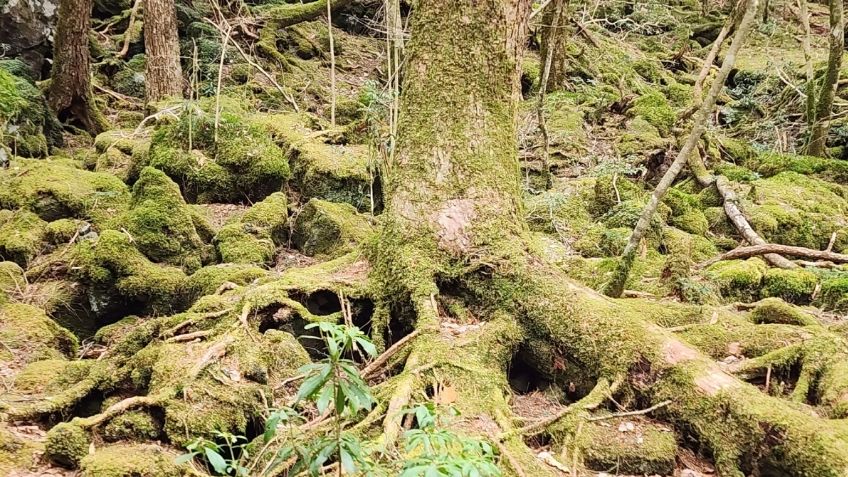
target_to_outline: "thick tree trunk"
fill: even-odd
[[[653,192],[636,225],[620,258],[614,274],[604,291],[608,296],[621,297],[638,248],[663,197],[693,153],[706,128],[706,124],[727,77],[734,66],[736,55],[746,40],[749,32],[752,28],[757,10],[758,0],[749,0],[744,8],[746,12],[739,25],[720,69],[706,97],[696,113],[691,130],[683,146]]]
[[[159,101],[168,97],[182,97],[182,74],[180,62],[180,53],[174,0],[143,0],[144,18],[144,40],[146,56],[146,98],[148,102]]]
[[[89,46],[89,25],[92,6],[92,0],[62,0],[59,6],[58,21],[54,45],[54,58],[52,76],[48,97],[48,102],[61,121],[71,121],[94,135],[106,129],[106,122],[97,109],[91,92]]]
[[[829,129],[833,103],[837,88],[844,50],[843,0],[830,0],[829,5],[830,28],[828,66],[818,97],[814,120],[810,135],[810,140],[807,153],[810,155],[823,157],[825,155],[826,141]]]

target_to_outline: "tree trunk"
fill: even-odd
[[[826,140],[828,135],[833,103],[837,88],[844,50],[844,39],[843,6],[842,0],[830,0],[829,5],[830,28],[828,66],[818,97],[818,102],[815,113],[815,118],[810,135],[810,140],[807,153],[810,155],[824,157],[826,146]]]
[[[146,98],[148,102],[159,101],[168,97],[182,97],[183,86],[175,6],[174,0],[143,0],[144,16],[144,40],[146,56]]]
[[[812,36],[809,17],[808,5],[807,0],[796,0],[798,8],[798,15],[804,34],[802,38],[802,46],[805,62],[804,68],[806,84],[805,89],[806,97],[805,117],[808,130],[811,130],[815,119],[816,98],[815,89],[815,78],[811,40]]]
[[[543,69],[547,66],[549,74],[545,85],[546,89],[551,91],[563,88],[567,85],[566,71],[567,63],[565,33],[567,7],[563,5],[568,3],[564,0],[552,0],[545,9],[542,14],[540,30],[541,34],[540,55]]]
[[[746,40],[754,22],[757,11],[758,0],[749,0],[745,7],[745,14],[737,29],[722,65],[706,97],[696,113],[691,130],[681,150],[654,190],[637,223],[620,258],[615,271],[604,291],[608,296],[621,297],[639,245],[648,229],[661,200],[693,153],[705,130],[708,119],[714,108],[718,96],[724,86],[725,80],[734,66],[736,55]]]
[[[59,6],[58,21],[55,38],[52,78],[48,95],[48,102],[61,121],[74,123],[92,134],[98,134],[107,128],[106,122],[96,107],[91,89],[89,47],[89,25],[92,6],[92,0],[62,0]]]

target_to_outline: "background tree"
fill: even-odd
[[[48,95],[48,102],[61,121],[75,123],[92,134],[97,134],[106,129],[106,122],[95,105],[91,89],[90,74],[89,35],[92,0],[61,0],[59,7],[58,22],[55,38],[52,78]]]
[[[830,26],[828,63],[824,78],[819,92],[812,125],[807,153],[816,156],[824,156],[834,98],[837,90],[844,49],[844,33],[843,4],[842,0],[829,0],[829,12]]]
[[[144,43],[146,55],[146,100],[151,103],[169,97],[181,96],[183,88],[175,5],[173,0],[143,0],[144,20]]]

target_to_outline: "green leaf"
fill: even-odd
[[[197,454],[196,452],[193,452],[189,453],[183,454],[175,458],[174,462],[177,466],[178,465],[184,464],[192,460]]]
[[[220,474],[226,474],[227,468],[227,463],[225,459],[219,454],[210,448],[205,448],[205,455],[208,461],[215,471]]]
[[[353,458],[344,448],[340,449],[341,464],[344,471],[348,474],[355,474],[357,467]]]
[[[316,401],[316,405],[319,412],[323,414],[328,407],[333,397],[333,387],[329,385],[322,387],[319,397]]]

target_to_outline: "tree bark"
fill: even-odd
[[[543,11],[540,30],[541,34],[540,55],[543,68],[547,69],[549,73],[544,85],[549,90],[554,90],[566,87],[567,79],[565,75],[567,63],[565,38],[566,14],[567,8],[565,8],[566,0],[552,0]]]
[[[144,18],[144,38],[146,57],[146,102],[155,102],[170,97],[182,97],[183,84],[180,60],[180,53],[174,0],[143,0]]]
[[[54,47],[54,58],[52,76],[48,96],[48,103],[61,121],[74,123],[92,134],[98,134],[107,128],[106,122],[96,107],[91,89],[90,74],[89,39],[89,25],[92,6],[92,0],[61,0],[59,7],[58,19]]]
[[[802,39],[802,46],[805,62],[804,70],[806,83],[805,92],[807,96],[806,100],[805,117],[808,130],[812,128],[815,117],[816,98],[815,89],[815,79],[811,41],[812,36],[809,17],[808,5],[807,0],[796,0],[798,8],[798,17],[804,32]]]
[[[677,156],[656,187],[642,213],[631,235],[610,281],[604,291],[608,296],[620,297],[624,290],[638,247],[648,228],[661,200],[693,153],[705,130],[708,119],[714,108],[718,96],[724,86],[725,81],[734,65],[737,54],[746,40],[757,13],[758,0],[749,0],[745,7],[745,14],[737,29],[722,65],[707,95],[696,113],[691,130],[683,146]]]
[[[843,0],[830,0],[829,5],[830,30],[828,64],[824,79],[818,95],[818,99],[807,154],[815,156],[824,157],[826,148],[826,142],[829,129],[833,103],[837,88],[844,50]]]

